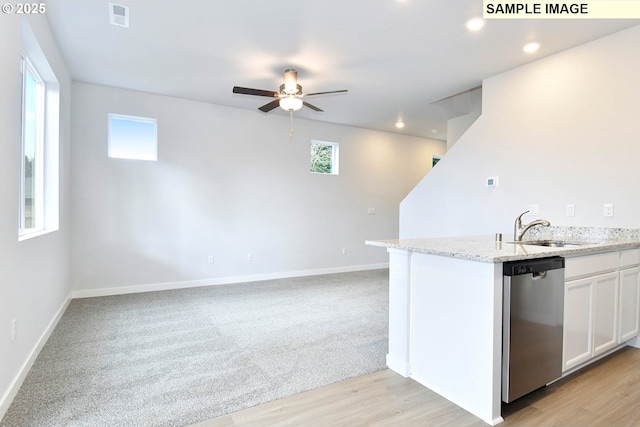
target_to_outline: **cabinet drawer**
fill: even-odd
[[[565,258],[565,280],[571,279],[571,278],[596,274],[602,272],[618,269],[620,264],[620,256],[618,251],[574,257]]]
[[[621,251],[620,267],[625,267],[632,266],[640,264],[640,249],[632,249],[628,250]]]

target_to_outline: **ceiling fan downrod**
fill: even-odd
[[[280,87],[280,94],[288,96],[302,96],[302,90],[301,86],[297,82],[297,71],[294,69],[287,69],[284,73],[284,83]]]

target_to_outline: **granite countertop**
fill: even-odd
[[[526,240],[558,240],[581,244],[579,246],[563,247],[548,247],[509,242],[509,239],[498,243],[493,236],[476,236],[378,240],[369,240],[364,243],[373,246],[400,249],[420,253],[465,259],[474,261],[498,263],[502,262],[553,256],[573,256],[606,251],[629,249],[640,247],[640,230],[630,229],[608,229],[585,227],[542,227],[526,237]]]

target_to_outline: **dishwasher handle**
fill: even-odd
[[[532,274],[532,279],[535,280],[541,280],[546,278],[548,270],[544,270],[546,271],[530,273]]]

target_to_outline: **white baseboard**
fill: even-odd
[[[72,298],[71,293],[63,303],[53,318],[50,322],[25,361],[8,389],[0,399],[0,421],[4,417],[14,399],[23,383],[33,364],[67,308]]]
[[[177,282],[171,282],[95,289],[78,290],[72,291],[71,297],[74,299],[137,293],[200,287],[268,280],[319,275],[370,270],[388,268],[389,263],[380,263],[376,264],[372,264],[309,270],[260,274],[254,275],[236,276]]]
[[[386,361],[387,367],[397,373],[406,378],[409,378],[411,375],[411,365],[405,361],[398,358],[390,354],[386,354]]]

